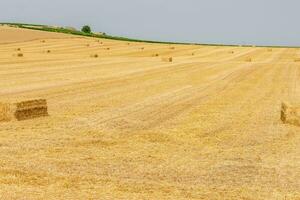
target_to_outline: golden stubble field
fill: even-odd
[[[151,44],[103,40],[51,33],[0,27],[0,102],[12,102],[42,98],[48,100],[49,117],[0,123],[0,199],[98,199],[102,200],[117,199],[131,200],[150,199],[254,199],[300,199],[300,127],[282,124],[280,120],[280,107],[282,101],[300,101],[300,49],[284,48],[228,47],[184,45]],[[173,61],[167,62],[171,56]]]

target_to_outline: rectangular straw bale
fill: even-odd
[[[47,101],[44,99],[36,99],[38,100],[22,101],[24,102],[15,103],[14,105],[16,109],[14,115],[17,120],[23,120],[35,118],[39,117],[48,116],[48,112]]]
[[[281,106],[281,121],[286,124],[289,124],[293,125],[300,126],[300,105],[292,105],[289,103],[283,102]]]
[[[166,58],[162,58],[162,61],[167,62],[173,62],[173,58],[172,57],[168,57]]]
[[[0,103],[0,122],[4,122],[11,121],[13,118],[12,109],[10,105],[11,104],[5,103]]]

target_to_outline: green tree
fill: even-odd
[[[86,25],[82,27],[81,31],[85,33],[91,33],[91,29],[90,26]]]

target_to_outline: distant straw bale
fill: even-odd
[[[169,58],[162,58],[162,61],[167,62],[173,62],[173,58],[171,57],[167,57]]]
[[[281,106],[281,121],[286,124],[292,124],[290,125],[300,126],[300,105],[292,105],[289,103],[283,102]]]
[[[18,52],[17,57],[23,57],[24,56],[23,53],[19,53]]]
[[[153,54],[153,57],[158,57],[159,55],[160,54],[157,53]]]
[[[246,58],[246,60],[244,61],[248,62],[252,62],[252,58]]]
[[[295,57],[294,62],[300,62],[300,58],[296,58]]]
[[[13,115],[12,113],[10,104],[4,103],[0,103],[0,122],[12,121],[11,120],[13,119]]]
[[[44,99],[35,99],[37,100],[24,101],[16,103],[0,103],[0,121],[7,121],[16,120],[20,121],[23,120],[32,119],[34,118],[48,116],[48,112],[47,101]]]
[[[97,54],[92,54],[91,57],[94,58],[98,58],[100,56]]]

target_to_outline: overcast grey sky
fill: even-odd
[[[276,45],[287,45],[300,46],[300,11],[300,0],[0,0],[0,21],[15,22],[38,23],[56,25],[80,27],[85,24],[89,24],[96,31],[103,31],[109,34],[142,39],[185,42],[208,43],[237,44]]]

